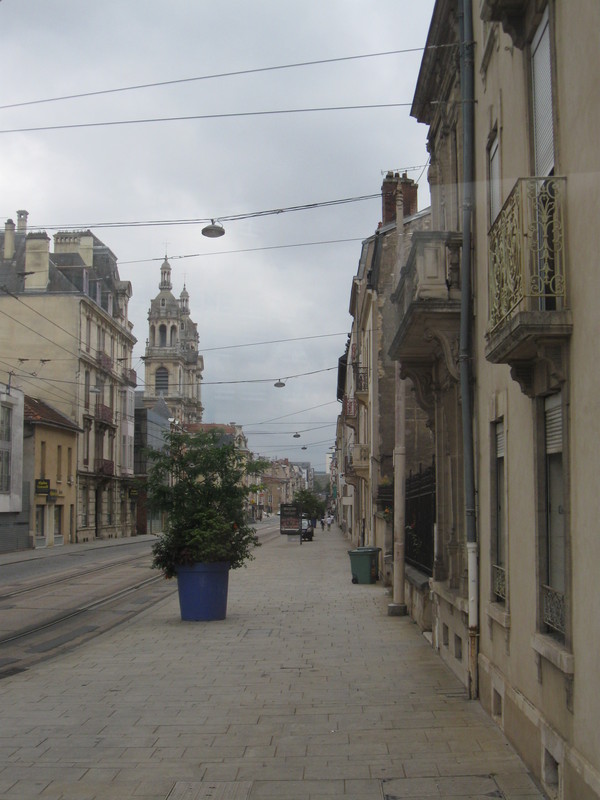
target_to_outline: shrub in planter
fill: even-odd
[[[246,521],[246,497],[258,487],[247,483],[246,476],[258,475],[267,467],[267,462],[250,460],[238,451],[222,430],[214,429],[209,431],[189,432],[174,429],[166,433],[163,450],[151,450],[148,478],[148,505],[150,509],[168,512],[168,526],[153,546],[153,567],[160,569],[167,578],[176,576],[178,567],[201,563],[228,563],[231,569],[236,569],[253,557],[252,550],[259,545],[255,531]]]

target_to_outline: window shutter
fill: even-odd
[[[498,422],[495,427],[496,437],[496,459],[503,458],[505,454],[505,446],[504,427],[503,422]]]
[[[562,409],[561,394],[559,393],[545,398],[545,427],[546,449],[546,454],[561,453],[563,448],[562,425]]]
[[[553,128],[551,65],[548,15],[547,9],[532,43],[532,66],[533,112],[535,156],[535,172],[537,176],[547,176],[552,174],[554,166],[554,143]]]

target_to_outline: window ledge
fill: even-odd
[[[548,636],[541,634],[533,634],[531,641],[531,646],[536,653],[551,663],[566,676],[572,676],[574,673],[574,655],[561,645]]]
[[[468,615],[468,600],[460,596],[456,590],[450,589],[441,581],[432,581],[431,584],[432,591],[440,597],[444,599],[448,604],[462,612]]]
[[[489,617],[504,629],[511,629],[511,616],[504,606],[498,603],[489,602],[486,608],[486,612]]]
[[[429,576],[416,568],[409,565],[405,565],[405,577],[408,583],[415,587],[418,590],[422,592],[429,590],[430,582]]]

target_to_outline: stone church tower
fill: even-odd
[[[149,335],[146,343],[144,405],[151,408],[162,397],[170,409],[173,418],[183,424],[200,422],[202,418],[201,389],[202,372],[204,367],[203,358],[198,352],[199,340],[197,325],[190,319],[189,294],[184,287],[178,300],[172,292],[171,268],[166,256],[161,268],[159,293],[151,302],[148,318],[149,322]]]

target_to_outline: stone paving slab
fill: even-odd
[[[313,542],[301,545],[277,538],[261,547],[248,567],[231,573],[228,617],[220,623],[181,623],[175,596],[151,608],[137,618],[70,652],[0,681],[0,800],[326,800],[396,800],[400,798],[503,798],[509,800],[543,799],[522,762],[478,703],[468,701],[463,688],[408,618],[387,616],[388,595],[380,585],[352,585],[346,542],[339,531],[317,532]]]

